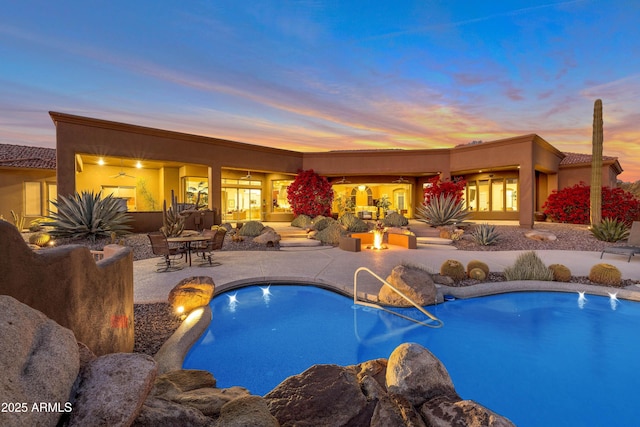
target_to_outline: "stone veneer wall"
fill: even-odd
[[[97,355],[118,352],[132,352],[134,343],[133,284],[133,258],[131,249],[124,247],[110,258],[95,262],[88,248],[76,244],[47,250],[33,251],[27,246],[18,230],[10,222],[0,221],[0,294],[9,295],[41,312],[61,325],[72,330],[78,340],[86,345]]]

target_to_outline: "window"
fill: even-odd
[[[53,183],[47,183],[48,191],[47,199],[48,201],[48,208],[49,212],[57,212],[57,208],[56,207],[52,202],[52,201],[57,199],[57,184]]]
[[[501,179],[495,179],[491,181],[491,211],[503,211],[504,203],[503,205],[504,199],[504,181]]]
[[[271,200],[273,212],[292,212],[292,210],[287,197],[288,193],[288,187],[294,180],[273,180],[272,183],[272,200]]]
[[[183,177],[184,193],[184,203],[191,204],[195,204],[198,199],[198,194],[200,194],[199,205],[208,205],[209,190],[208,187],[208,179],[201,177]]]
[[[23,216],[42,216],[42,205],[41,182],[24,182],[24,209]]]
[[[490,177],[490,179],[485,179],[475,180],[472,178],[467,181],[465,205],[469,211],[494,212],[518,211],[517,189],[518,185],[518,178],[496,178]]]
[[[111,195],[115,198],[120,200],[122,208],[126,208],[127,211],[136,211],[136,186],[102,186],[102,193],[104,197]]]
[[[517,190],[518,184],[517,179],[511,178],[506,180],[506,211],[517,211],[518,209]]]
[[[478,183],[478,211],[490,211],[489,198],[489,180],[479,180]]]

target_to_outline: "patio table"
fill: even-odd
[[[192,235],[172,237],[167,238],[167,241],[171,243],[183,243],[187,252],[187,257],[189,266],[193,265],[192,264],[192,260],[191,253],[192,246],[191,246],[193,242],[201,242],[206,241],[210,239],[210,237],[197,234],[199,235]]]

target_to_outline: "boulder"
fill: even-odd
[[[41,313],[9,296],[0,295],[0,364],[2,371],[0,382],[0,402],[9,404],[14,403],[27,404],[14,410],[0,412],[0,426],[17,426],[56,425],[62,414],[72,409],[67,407],[71,391],[79,371],[79,354],[78,345],[72,331],[61,326]],[[33,410],[33,405],[41,402],[58,405],[54,410]]]
[[[427,271],[417,268],[401,265],[393,268],[391,273],[386,280],[392,285],[409,298],[421,306],[430,305],[436,303],[437,293],[437,289],[430,275]],[[398,307],[409,307],[413,306],[388,286],[384,285],[380,290],[378,296],[380,303]]]
[[[277,419],[271,414],[265,401],[262,397],[253,395],[235,399],[225,404],[222,408],[217,423],[218,426],[231,427],[244,427],[248,426],[255,427],[279,427],[280,425]]]
[[[261,244],[269,246],[273,246],[281,240],[281,236],[273,229],[269,227],[265,227],[262,233],[254,238],[253,241],[255,243]]]
[[[151,395],[170,400],[178,394],[184,392],[202,388],[210,388],[216,386],[216,380],[210,372],[203,370],[174,370],[158,376],[156,379]]]
[[[194,408],[178,404],[169,400],[154,397],[150,397],[145,402],[140,413],[132,425],[135,427],[170,427],[179,426],[202,427],[209,427],[213,425],[213,420]]]
[[[194,309],[203,306],[208,305],[214,295],[215,289],[215,285],[213,279],[207,276],[193,276],[182,280],[169,292],[168,300],[175,312],[184,313],[188,313]]]
[[[228,388],[201,388],[179,393],[171,399],[173,402],[192,407],[198,410],[205,415],[211,417],[215,417],[219,416],[222,407],[227,403],[233,400],[251,395],[246,388],[236,386]]]
[[[68,426],[107,425],[111,427],[131,425],[138,416],[147,396],[152,388],[157,369],[156,362],[149,355],[124,353],[115,353],[99,357],[89,363],[81,375],[79,390],[76,395],[72,413],[69,418]]]
[[[270,411],[274,415],[281,425],[320,425],[325,426],[368,425],[375,406],[375,401],[368,401],[361,390],[353,367],[343,367],[335,365],[314,365],[302,373],[288,378],[264,396]]]
[[[455,400],[459,400],[451,379],[445,367],[430,351],[415,343],[405,343],[398,346],[389,357],[386,375],[386,385],[389,393],[403,395],[412,405],[417,406],[436,396],[442,395],[447,396]]]
[[[540,230],[532,230],[524,233],[525,237],[526,237],[533,240],[542,241],[556,241],[557,237],[552,233],[548,231]]]
[[[429,426],[436,427],[464,426],[475,427],[516,427],[511,421],[504,417],[473,401],[467,400],[453,400],[445,396],[438,396],[426,402],[421,406],[420,413]]]

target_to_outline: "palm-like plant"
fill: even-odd
[[[427,204],[418,206],[416,210],[416,216],[418,221],[424,222],[433,226],[440,226],[454,224],[464,221],[470,213],[463,206],[463,201],[457,199],[455,194],[444,194],[431,198]]]
[[[52,201],[53,205],[57,208],[57,212],[52,212],[47,217],[48,221],[42,224],[54,228],[48,233],[55,237],[85,238],[87,237],[93,240],[98,236],[122,235],[128,233],[131,228],[128,224],[132,221],[132,217],[121,209],[120,201],[111,195],[102,199],[102,192],[97,193],[84,191],[68,197],[60,196],[59,200]]]

